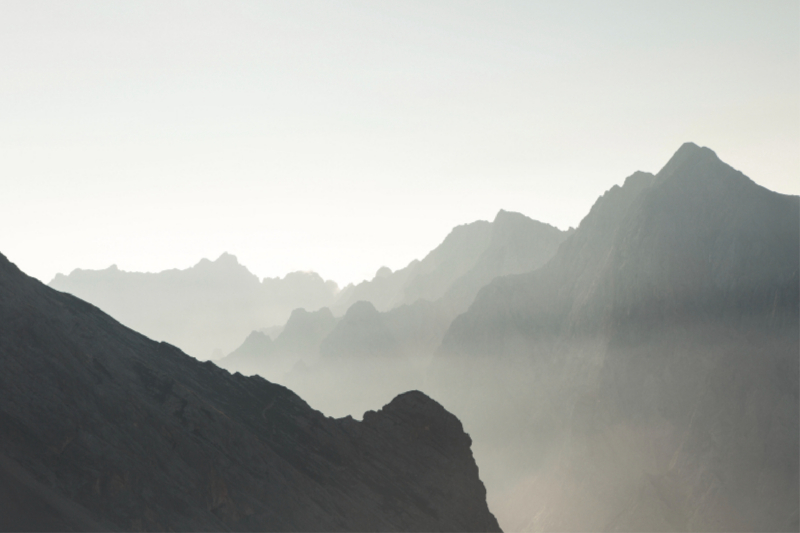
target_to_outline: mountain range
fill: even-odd
[[[200,360],[219,359],[239,346],[251,331],[284,324],[294,309],[303,308],[312,311],[332,304],[339,291],[335,282],[323,280],[317,273],[293,272],[282,278],[265,278],[261,280],[238,262],[235,256],[225,253],[214,261],[204,259],[194,266],[184,270],[173,269],[157,273],[122,272],[115,265],[101,271],[76,269],[68,275],[58,274],[49,284],[52,288],[70,293],[96,305],[124,324],[154,339],[170,342]]]
[[[418,390],[399,395],[381,409],[364,413],[362,422],[351,418],[331,419],[312,409],[291,390],[258,377],[235,376],[209,362],[202,363],[166,343],[153,341],[120,324],[91,304],[54,290],[28,277],[0,254],[0,531],[180,530],[185,531],[500,531],[497,522],[486,506],[485,490],[470,450],[471,441],[456,417]]]
[[[320,308],[294,311],[281,331],[266,332],[257,324],[240,334],[245,343],[217,363],[223,367],[284,383],[326,414],[357,416],[409,389],[418,389],[450,408],[470,434],[490,506],[506,531],[798,531],[800,438],[800,198],[769,191],[719,159],[712,150],[686,142],[658,173],[636,172],[600,197],[577,228],[565,232],[515,213],[500,212],[493,222],[480,221],[457,227],[427,256],[395,272],[382,267],[373,280],[346,287]]]
[[[453,321],[433,364],[426,387],[460,414],[476,440],[476,454],[484,472],[496,471],[486,480],[504,528],[515,530],[693,530],[758,531],[796,530],[798,526],[798,265],[800,261],[800,199],[768,191],[718,159],[711,150],[686,143],[656,176],[638,172],[600,198],[573,234],[545,266],[530,273],[496,279],[481,290],[470,309]]]

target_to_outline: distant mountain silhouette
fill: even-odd
[[[396,531],[500,531],[485,503],[485,492],[470,450],[470,439],[455,416],[417,390],[398,396],[380,410],[365,412],[362,423],[349,418],[333,420],[313,410],[292,391],[259,378],[232,375],[209,362],[201,363],[168,344],[155,342],[125,327],[89,303],[47,287],[26,276],[0,254],[0,441],[0,530],[89,530]],[[251,345],[263,348],[271,343],[254,335]]]
[[[564,232],[516,213],[500,211],[493,222],[480,221],[455,228],[433,252],[395,272],[383,266],[372,280],[346,287],[316,312],[310,304],[294,311],[283,329],[268,336],[263,323],[243,325],[232,353],[218,363],[234,371],[260,374],[290,386],[315,407],[330,415],[356,414],[414,388],[442,401],[465,422],[491,503],[504,528],[516,531],[798,531],[800,461],[800,198],[768,191],[722,161],[710,150],[687,142],[656,175],[638,171],[600,197],[576,229]],[[255,287],[241,274],[241,286]]]
[[[359,301],[369,301],[378,311],[386,311],[403,304],[410,304],[421,298],[431,301],[438,299],[451,284],[473,266],[488,245],[491,235],[491,224],[485,221],[477,221],[454,228],[441,244],[421,260],[414,260],[405,268],[392,272],[386,266],[380,269],[373,280],[345,287],[332,307],[334,314],[343,314],[350,306]]]
[[[481,287],[497,276],[527,272],[539,267],[549,260],[569,233],[519,214],[501,210],[493,222],[479,221],[454,228],[441,244],[420,261],[416,260],[403,269],[394,272],[383,266],[373,280],[343,289],[332,308],[335,313],[342,313],[358,301],[369,301],[382,313],[403,305],[410,305],[421,299],[431,302],[439,301],[443,311],[453,316],[466,310]]]
[[[492,224],[491,236],[486,248],[471,268],[451,284],[439,300],[441,305],[453,316],[466,311],[481,288],[497,277],[530,272],[540,267],[553,257],[561,244],[574,230],[564,232],[554,227],[531,219],[521,214],[500,210]]]
[[[798,329],[800,241],[800,199],[768,191],[719,160],[711,150],[687,143],[656,176],[638,173],[605,194],[545,266],[529,274],[498,278],[480,291],[469,311],[454,320],[434,361],[428,387],[461,414],[477,443],[475,450],[504,526],[516,530],[797,530],[798,509]]]
[[[199,359],[220,358],[235,349],[251,331],[285,323],[293,309],[302,307],[312,311],[331,304],[339,289],[334,282],[324,280],[315,273],[294,272],[282,278],[266,278],[261,282],[230,254],[222,254],[216,261],[202,260],[195,266],[184,270],[173,269],[157,273],[124,272],[113,266],[101,271],[76,270],[67,276],[59,274],[48,285],[58,290],[70,293],[96,305],[126,325],[157,340],[169,341]]]
[[[530,271],[545,263],[570,233],[536,221],[518,213],[500,211],[492,224],[481,221],[455,228],[442,244],[420,261],[414,261],[406,268],[393,273],[387,268],[380,269],[374,280],[343,290],[337,304],[349,301],[358,293],[370,299],[353,302],[327,337],[295,351],[296,357],[284,357],[274,349],[270,356],[259,358],[260,366],[253,366],[240,354],[248,350],[247,343],[218,363],[229,370],[257,374],[289,385],[326,413],[341,415],[362,411],[374,402],[387,401],[396,393],[421,386],[428,363],[454,317],[466,310],[481,287],[498,276]],[[286,374],[287,365],[278,361],[302,362]],[[335,394],[337,401],[325,400]],[[388,310],[378,311],[379,304]]]
[[[219,366],[234,372],[238,371],[246,375],[258,375],[284,384],[286,374],[299,364],[306,366],[316,362],[319,355],[319,347],[322,342],[334,328],[338,321],[326,307],[314,312],[309,312],[299,307],[293,311],[289,319],[274,342],[267,334],[260,331],[252,331],[242,345],[226,357],[214,362]]]

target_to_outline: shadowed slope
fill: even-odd
[[[798,495],[798,265],[800,261],[800,199],[768,191],[718,159],[712,151],[687,142],[655,177],[639,173],[605,194],[546,266],[530,274],[497,279],[481,291],[469,311],[452,322],[432,371],[433,390],[459,414],[476,438],[476,454],[484,467],[486,485],[499,496],[497,511],[505,527],[516,530],[724,530],[728,531],[785,530],[796,520]],[[501,422],[490,415],[495,412],[506,413]]]
[[[319,531],[324,530],[498,530],[496,522],[486,506],[485,493],[470,451],[470,440],[455,417],[418,391],[401,395],[380,411],[366,415],[364,421],[326,419],[289,390],[261,379],[232,375],[210,363],[200,363],[170,345],[154,342],[124,327],[90,304],[53,290],[28,277],[0,255],[0,477],[0,494],[15,493],[14,507],[4,508],[2,526],[14,529],[86,530],[90,529]]]

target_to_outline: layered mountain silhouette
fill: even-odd
[[[564,232],[516,213],[500,212],[493,222],[480,221],[455,228],[435,251],[395,272],[383,267],[372,280],[346,288],[322,307],[295,310],[281,331],[265,332],[263,322],[239,331],[241,344],[219,365],[289,385],[316,409],[339,416],[357,414],[416,388],[451,408],[469,432],[490,505],[505,529],[517,531],[797,531],[800,466],[800,198],[768,191],[722,161],[710,150],[687,142],[656,175],[638,171],[600,197],[576,229]]]
[[[174,269],[156,273],[124,272],[113,266],[101,271],[83,270],[78,269],[67,275],[58,274],[48,285],[58,290],[70,293],[99,307],[124,324],[152,338],[169,342],[201,360],[221,358],[238,347],[251,331],[285,323],[293,310],[300,307],[313,311],[332,304],[338,292],[338,286],[332,281],[325,281],[316,273],[292,272],[283,278],[266,278],[261,281],[238,262],[234,256],[224,253],[215,262],[204,259],[191,268],[183,270]]]
[[[481,287],[498,276],[528,272],[546,263],[569,233],[549,225],[531,219],[521,214],[501,210],[493,222],[479,221],[454,228],[441,244],[420,261],[416,260],[403,269],[393,272],[385,267],[379,270],[374,279],[343,289],[332,309],[336,313],[342,313],[357,301],[369,301],[378,311],[385,312],[402,305],[411,305],[421,299],[439,303],[448,315],[454,316],[466,310]]]
[[[373,279],[356,285],[349,285],[343,289],[332,309],[335,314],[341,315],[352,305],[359,301],[369,301],[378,311],[386,311],[403,304],[409,304],[421,298],[431,301],[438,299],[451,284],[468,270],[478,259],[488,244],[491,236],[491,224],[485,221],[479,221],[455,227],[441,244],[421,260],[414,260],[406,267],[393,272],[386,267],[380,268]]]
[[[422,385],[430,358],[438,347],[453,318],[466,309],[481,287],[498,276],[530,271],[544,264],[556,251],[561,242],[570,234],[517,213],[500,211],[493,222],[480,221],[455,228],[440,245],[422,260],[412,262],[407,268],[392,272],[386,268],[381,269],[373,280],[343,289],[333,309],[347,307],[343,317],[329,331],[325,338],[308,330],[308,335],[315,340],[289,354],[280,346],[282,334],[277,337],[274,348],[260,350],[257,367],[252,364],[254,357],[242,355],[251,352],[261,334],[255,331],[242,346],[220,361],[219,365],[232,371],[257,374],[289,385],[315,406],[337,416],[361,412],[377,401],[387,401],[402,391]],[[351,302],[358,295],[365,299]]]
[[[498,278],[480,291],[469,311],[452,322],[431,370],[429,388],[458,412],[476,439],[476,455],[485,473],[503,526],[515,530],[697,530],[754,531],[797,530],[798,509],[798,266],[800,255],[800,199],[768,191],[719,160],[711,150],[687,143],[656,176],[638,173],[604,194],[547,265],[528,274]]]
[[[25,275],[0,254],[0,456],[1,530],[107,530],[422,531],[500,530],[486,505],[485,492],[470,450],[471,441],[456,418],[420,391],[399,395],[380,410],[365,413],[362,421],[326,418],[286,388],[257,377],[232,375],[209,362],[201,363],[169,344],[155,342],[125,327],[95,307],[68,294],[58,292]]]
[[[267,333],[260,331],[254,331],[247,337],[242,345],[224,358],[214,363],[233,372],[240,372],[246,375],[259,375],[268,379],[285,382],[285,375],[299,365],[301,368],[315,363],[318,359],[320,346],[335,327],[338,321],[327,307],[310,313],[302,308],[295,309],[287,322],[273,342]]]

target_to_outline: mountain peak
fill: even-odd
[[[624,180],[623,187],[639,187],[643,185],[647,186],[651,185],[654,179],[654,175],[648,172],[641,171],[637,171],[630,175]]]
[[[378,269],[378,270],[375,275],[375,278],[384,278],[389,276],[393,273],[391,269],[387,266],[383,266]]]
[[[508,211],[500,209],[497,214],[493,222],[493,223],[497,223],[499,221],[507,221],[516,220],[518,221],[531,220],[530,218],[520,213],[516,212]]]
[[[677,173],[682,173],[687,167],[693,167],[697,168],[711,164],[723,165],[727,166],[718,157],[715,152],[706,147],[701,147],[691,142],[687,142],[682,145],[670,159],[657,175],[660,182]]]
[[[358,318],[379,316],[380,314],[371,302],[364,300],[356,302],[349,307],[345,315],[348,318]]]
[[[224,264],[239,265],[237,257],[227,252],[223,252],[213,263]]]

